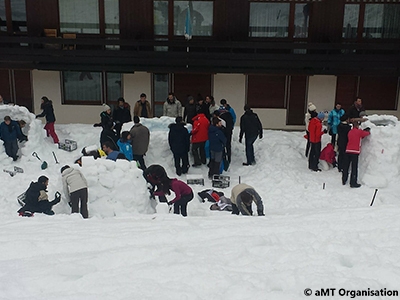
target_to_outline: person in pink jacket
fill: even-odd
[[[349,131],[348,136],[348,143],[346,149],[346,154],[342,176],[342,184],[344,185],[347,183],[349,171],[350,164],[351,166],[350,186],[353,188],[357,188],[362,185],[357,182],[358,176],[358,161],[359,155],[361,151],[361,140],[366,136],[370,135],[370,127],[363,130],[359,128],[359,122],[353,122],[353,128]]]
[[[167,203],[170,205],[174,204],[174,214],[182,214],[185,218],[187,215],[187,207],[188,203],[192,200],[194,196],[191,187],[182,181],[176,179],[172,179],[167,177],[161,182],[161,189],[158,190],[153,194],[157,196],[162,196],[166,194],[170,195],[170,189],[175,193],[175,198]]]

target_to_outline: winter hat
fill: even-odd
[[[68,165],[64,165],[61,169],[61,173],[63,173],[63,171],[71,167]]]
[[[104,111],[111,110],[111,107],[109,105],[105,104],[103,104],[103,107]]]
[[[142,93],[140,96],[140,98],[145,97],[146,98],[147,97],[145,93]]]
[[[325,117],[325,113],[323,112],[319,112],[317,116],[318,119],[323,120]]]
[[[315,111],[316,110],[316,106],[311,102],[309,102],[308,105],[308,110],[311,111]]]
[[[141,123],[140,122],[140,118],[138,116],[134,116],[134,118],[133,119],[135,124]]]
[[[43,175],[38,178],[38,183],[44,183],[48,181],[49,179],[45,176]]]

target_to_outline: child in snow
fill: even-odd
[[[348,134],[351,129],[351,127],[349,123],[349,118],[347,113],[345,113],[341,118],[341,122],[338,126],[337,130],[338,134],[338,139],[337,143],[338,147],[338,172],[342,172],[344,167],[346,156],[346,149],[348,141]]]
[[[44,128],[47,132],[47,136],[51,136],[55,144],[59,144],[59,139],[56,133],[54,128],[54,124],[56,120],[52,103],[51,99],[50,101],[45,95],[41,99],[41,109],[43,110],[41,114],[36,115],[36,118],[45,117],[46,119],[46,124]]]
[[[37,182],[32,182],[29,187],[25,194],[25,201],[24,199],[25,204],[22,208],[18,210],[19,216],[29,216],[27,217],[33,216],[34,212],[43,213],[49,215],[54,215],[52,208],[55,204],[59,203],[61,199],[61,195],[57,192],[53,201],[48,201],[47,188],[49,179],[45,176],[40,176]]]
[[[309,162],[308,166],[310,170],[318,172],[322,170],[318,168],[318,164],[321,150],[321,139],[323,134],[326,133],[326,130],[322,131],[322,121],[325,117],[325,113],[321,112],[317,114],[316,112],[312,112],[311,115],[312,117],[309,123],[308,129],[309,133],[309,137],[311,148],[309,155]]]
[[[256,192],[254,188],[246,184],[239,184],[232,188],[231,194],[232,210],[232,214],[240,215],[238,214],[242,212],[242,215],[247,215],[251,216],[253,214],[252,207],[252,203],[255,202],[257,209],[258,216],[264,216],[263,209],[263,203],[260,195]]]
[[[329,113],[328,118],[329,133],[331,136],[331,142],[334,148],[336,144],[336,138],[338,125],[341,123],[340,119],[345,113],[345,111],[341,108],[341,104],[340,103],[336,103],[335,108]]]
[[[305,136],[307,140],[306,148],[305,152],[305,156],[308,157],[311,145],[310,143],[308,127],[309,125],[309,123],[312,117],[311,115],[312,111],[314,114],[318,112],[315,110],[317,110],[315,105],[311,102],[309,102],[307,106],[307,111],[305,115],[305,122],[306,134]]]
[[[86,179],[80,171],[69,166],[67,164],[61,168],[62,180],[64,192],[72,209],[71,213],[78,213],[80,212],[83,218],[88,218],[88,210],[87,206],[88,198],[88,185]]]
[[[336,154],[334,150],[333,145],[332,143],[328,143],[326,147],[321,151],[320,156],[320,164],[325,166],[324,170],[328,170],[328,169],[336,167]]]
[[[232,211],[232,203],[230,199],[225,197],[226,196],[220,196],[218,201],[210,206],[210,210],[227,211]]]
[[[182,214],[185,218],[187,215],[187,205],[193,198],[193,192],[191,188],[187,184],[182,181],[175,179],[171,179],[167,177],[161,183],[162,190],[159,190],[153,193],[158,196],[167,194],[169,195],[171,189],[175,194],[175,198],[167,203],[170,205],[174,204],[174,214]]]
[[[154,196],[155,189],[157,186],[157,191],[162,189],[162,182],[168,178],[165,170],[161,165],[157,165],[155,164],[150,166],[143,171],[143,175],[145,179],[151,186],[152,187],[148,187],[150,194],[150,199],[155,199],[155,194]],[[164,194],[159,196],[159,201],[162,202],[168,202]]]
[[[131,139],[130,132],[128,131],[124,131],[123,133],[122,131],[121,137],[117,142],[117,144],[120,150],[120,152],[124,154],[127,160],[132,161],[133,159],[132,145],[130,139]]]

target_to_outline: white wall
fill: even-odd
[[[219,105],[221,99],[226,99],[227,101],[235,111],[237,115],[238,119],[243,112],[243,107],[245,103],[245,98],[246,76],[243,74],[215,74],[214,77],[213,91],[213,95],[217,104]],[[236,124],[238,126],[238,120]]]
[[[99,114],[101,113],[102,109],[101,105],[96,106],[92,105],[71,105],[61,104],[61,83],[60,72],[56,71],[47,71],[33,70],[32,73],[33,90],[34,104],[34,110],[35,114],[39,114],[42,110],[40,108],[42,96],[46,96],[52,101],[56,117],[56,123],[61,124],[75,123],[92,124],[99,122],[100,120]],[[46,122],[43,117],[43,122]]]
[[[337,80],[336,76],[328,75],[315,75],[309,77],[308,101],[306,103],[311,102],[317,107],[317,111],[330,111],[334,108],[336,95],[336,88]]]
[[[131,105],[132,111],[133,116],[133,107],[136,101],[140,100],[140,94],[144,92],[147,96],[147,100],[152,104],[151,93],[151,73],[141,72],[136,72],[133,74],[123,74],[123,92],[125,101]]]

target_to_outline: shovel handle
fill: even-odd
[[[32,155],[33,156],[37,158],[37,159],[41,161],[41,160],[37,153],[35,152],[33,152]]]

